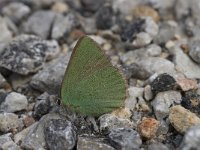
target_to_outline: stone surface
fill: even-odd
[[[43,68],[45,68],[45,69],[40,71],[35,75],[34,75],[30,84],[32,87],[38,90],[43,92],[48,91],[49,93],[53,93],[55,94],[59,93],[61,83],[66,69],[66,67],[68,63],[70,56],[70,54],[63,56],[55,60]]]
[[[155,137],[156,135],[157,130],[159,126],[159,121],[155,120],[157,119],[151,118],[142,118],[142,120],[139,124],[138,127],[138,131],[141,136],[147,139],[150,139]]]
[[[169,148],[163,144],[159,142],[155,142],[157,143],[153,143],[148,146],[148,150],[169,150]]]
[[[8,6],[3,7],[2,12],[4,15],[9,17],[13,22],[17,23],[22,19],[28,15],[31,11],[31,10],[28,6],[23,4],[24,3],[17,2],[13,2],[7,5]]]
[[[111,114],[106,114],[99,117],[100,128],[100,131],[105,132],[105,133],[110,131],[111,129],[123,127],[132,127],[133,125],[131,121],[127,119],[119,118]]]
[[[29,130],[24,139],[22,139],[21,147],[25,149],[32,149],[34,150],[43,149],[47,146],[45,141],[44,128],[49,122],[49,120],[54,119],[63,119],[57,114],[48,114],[44,116],[43,116],[38,123],[34,125],[34,127]]]
[[[54,57],[58,52],[58,47],[57,43],[48,41],[41,40],[41,38],[31,35],[20,35],[15,38],[4,50],[1,54],[0,57],[0,66],[17,73],[22,75],[26,75],[30,73],[36,72],[43,67],[43,65],[46,59],[50,57]]]
[[[200,126],[194,126],[190,128],[186,131],[186,132],[182,141],[179,147],[179,149],[189,150],[193,149],[197,149],[197,150],[199,149],[200,141]]]
[[[152,38],[158,37],[157,36],[159,32],[159,27],[154,20],[150,17],[144,17],[145,21],[144,27],[144,31],[150,35],[151,37]]]
[[[189,55],[196,63],[200,63],[200,46],[199,42],[200,42],[197,38],[197,40],[193,40],[189,42]]]
[[[177,131],[181,133],[185,133],[189,128],[195,125],[200,125],[200,118],[193,113],[183,107],[179,105],[175,106],[173,106],[170,110],[169,118],[170,122]]]
[[[95,150],[114,150],[114,148],[104,142],[103,139],[92,137],[80,137],[79,135],[77,143],[77,150],[86,150],[90,149]]]
[[[176,82],[174,78],[168,74],[164,73],[165,74],[160,74],[159,76],[155,78],[151,84],[151,89],[154,94],[157,94],[155,93],[171,90],[173,90],[176,84]]]
[[[13,135],[10,133],[6,133],[8,134],[1,135],[0,138],[0,149],[5,150],[20,150],[20,147],[16,144],[14,143],[11,137]]]
[[[146,49],[146,50],[149,56],[155,57],[160,55],[162,51],[161,47],[156,44],[153,44],[149,45]]]
[[[55,18],[55,20],[52,26],[51,37],[51,38],[56,39],[65,38],[63,37],[68,36],[73,29],[73,28],[77,26],[78,24],[76,16],[72,13],[69,13],[65,16],[61,14],[57,14]]]
[[[181,92],[173,91],[168,91],[164,92],[161,92],[157,94],[155,98],[152,102],[151,104],[153,108],[155,115],[158,120],[162,120],[163,119],[169,115],[169,110],[172,104],[173,105],[174,103],[178,103],[180,104],[182,97],[180,93]]]
[[[185,91],[194,90],[198,88],[198,85],[196,80],[189,79],[185,78],[181,79],[179,79],[178,78],[177,83],[182,90]]]
[[[53,119],[48,122],[50,123],[47,123],[44,130],[45,138],[48,148],[52,150],[72,150],[76,143],[76,134],[75,129],[71,122],[66,120],[60,119]]]
[[[0,74],[0,90],[1,88],[5,89],[9,87],[9,85],[5,78]]]
[[[133,42],[132,41],[133,46],[138,47],[142,47],[147,45],[150,44],[150,43],[152,40],[151,36],[147,33],[145,32],[139,32],[141,33],[137,34]]]
[[[87,11],[91,12],[95,12],[104,4],[105,0],[97,1],[99,2],[95,1],[95,2],[91,0],[80,0],[80,1],[82,5],[84,10]]]
[[[25,33],[29,33],[37,35],[45,39],[46,38],[50,35],[50,32],[51,26],[53,22],[56,15],[56,13],[49,11],[40,10],[35,12],[34,12],[24,24],[23,27],[23,29]]]
[[[20,119],[19,121],[18,116],[13,113],[0,113],[0,131],[3,132],[7,132],[12,130],[16,130],[19,126],[20,128]]]
[[[146,87],[145,85],[144,92],[144,96],[145,100],[149,101],[150,100],[153,98],[153,94],[151,88],[150,84],[149,86],[148,84]]]
[[[69,11],[69,6],[65,3],[61,1],[57,1],[59,2],[55,2],[51,8],[52,10],[58,13],[65,13]]]
[[[142,141],[138,133],[134,130],[130,128],[118,128],[111,130],[111,131],[109,135],[108,135],[110,143],[111,143],[111,145],[117,149],[139,149],[142,143]]]
[[[25,110],[27,108],[28,102],[26,96],[23,95],[15,92],[11,92],[11,93],[7,95],[4,101],[4,102],[1,103],[0,107],[0,111],[2,111],[10,113],[22,110]]]

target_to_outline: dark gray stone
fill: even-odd
[[[197,63],[200,64],[200,40],[192,40],[189,44],[189,54],[192,59]]]
[[[48,124],[46,124],[44,132],[45,136],[45,139],[47,143],[47,145],[50,150],[72,150],[76,143],[76,134],[75,129],[71,122],[67,121],[68,120],[58,119],[51,119]]]
[[[40,38],[32,35],[21,35],[17,37],[9,44],[9,45],[5,47],[4,51],[1,53],[0,58],[0,66],[17,73],[22,75],[26,75],[30,73],[36,72],[43,67],[43,65],[47,58],[52,57],[57,53],[58,53],[58,46],[57,42],[53,41],[52,42],[48,41],[41,40]]]
[[[100,7],[101,9],[101,7],[105,1],[105,0],[98,1],[88,0],[82,0],[80,1],[84,10],[87,11],[92,12],[96,12]]]
[[[112,130],[111,131],[109,135],[108,135],[110,143],[111,143],[111,145],[117,149],[121,149],[123,150],[127,149],[130,150],[134,150],[139,149],[142,143],[142,141],[139,134],[137,132],[130,128],[117,128]]]

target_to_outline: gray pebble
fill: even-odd
[[[57,42],[53,41],[52,42],[48,41],[41,40],[41,38],[31,35],[20,35],[15,38],[9,45],[5,47],[4,51],[1,53],[0,58],[0,66],[17,73],[22,75],[26,75],[30,73],[36,72],[43,67],[43,65],[47,58],[52,57],[58,53],[58,46]]]
[[[6,79],[0,74],[0,89],[4,87],[7,83]]]
[[[57,14],[51,11],[48,11],[40,10],[35,12],[29,17],[29,18],[23,25],[23,29],[25,33],[29,33],[37,35],[45,39],[46,38],[50,35],[50,32],[51,26],[53,22],[56,15]]]
[[[0,111],[9,112],[7,113],[15,112],[19,111],[24,110],[27,108],[28,104],[28,102],[26,96],[23,95],[19,93],[13,92],[12,92],[8,94],[3,102],[1,103],[0,107]]]
[[[66,120],[60,119],[51,119],[48,124],[47,123],[44,130],[45,138],[45,139],[47,143],[48,148],[51,150],[72,150],[76,143],[76,134],[75,129],[71,122],[70,122]]]
[[[190,57],[197,63],[200,64],[200,41],[198,40],[194,40],[190,42],[189,45],[189,51],[190,49],[189,53]]]
[[[135,47],[143,47],[149,44],[152,40],[151,36],[147,33],[145,32],[142,32],[138,33],[132,43]]]
[[[160,55],[162,51],[161,47],[159,45],[155,44],[153,44],[149,45],[146,49],[146,50],[149,56],[155,57]]]
[[[16,144],[14,142],[11,137],[13,135],[10,133],[6,133],[8,134],[1,135],[0,138],[0,149],[3,150],[20,150],[20,147]]]
[[[108,135],[110,143],[111,143],[111,145],[117,149],[125,150],[129,149],[127,150],[135,150],[139,149],[142,143],[142,141],[139,134],[134,130],[130,128],[118,128],[111,130],[111,131],[109,135]]]
[[[169,150],[169,148],[162,143],[158,142],[154,143],[153,143],[149,145],[148,146],[148,150]]]
[[[144,17],[145,21],[144,27],[144,31],[150,35],[151,37],[152,38],[156,37],[159,31],[159,28],[155,21],[150,17]]]
[[[4,15],[9,17],[13,22],[18,23],[18,22],[29,14],[31,10],[28,6],[23,4],[23,3],[18,2],[14,2],[7,5],[8,6],[3,7],[2,12]]]
[[[87,149],[96,150],[114,150],[114,148],[104,142],[103,139],[99,138],[91,137],[80,137],[79,135],[77,143],[77,150],[89,150]]]
[[[167,91],[165,92],[161,92],[157,94],[155,98],[152,102],[151,104],[153,107],[156,117],[158,120],[162,120],[163,119],[169,115],[169,109],[172,104],[176,103],[180,103],[182,98],[181,94],[179,93],[181,92],[171,91]]]
[[[16,129],[21,126],[20,123],[21,123],[19,119],[18,120],[18,116],[13,113],[0,113],[0,131],[3,132],[7,132],[13,130],[11,129]]]

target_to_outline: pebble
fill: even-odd
[[[50,93],[55,94],[59,93],[60,86],[66,69],[66,67],[68,63],[70,56],[70,54],[65,55],[67,56],[63,56],[55,60],[44,66],[44,69],[40,71],[36,74],[33,77],[30,83],[30,84],[33,88],[38,90],[42,92],[46,92],[48,91]]]
[[[156,94],[156,93],[165,91],[172,90],[175,88],[176,82],[174,78],[168,74],[164,73],[165,74],[160,74],[159,76],[155,78],[151,84],[151,89],[154,94]]]
[[[159,32],[159,27],[154,20],[150,17],[143,17],[144,20],[145,18],[145,22],[144,27],[143,27],[145,32],[147,33],[153,38],[157,37],[157,36]]]
[[[115,128],[117,129],[112,129],[108,136],[109,138],[109,142],[110,140],[111,145],[117,149],[139,149],[142,143],[142,141],[139,134],[134,130],[130,128]]]
[[[95,150],[114,150],[114,148],[107,144],[103,141],[104,139],[97,138],[93,137],[80,137],[79,135],[77,143],[77,150],[86,150],[90,149]]]
[[[146,50],[149,56],[154,57],[160,56],[162,51],[161,47],[159,45],[155,44],[153,44],[149,45],[146,49]]]
[[[46,125],[44,129],[45,140],[46,140],[48,148],[52,149],[53,150],[58,150],[56,149],[63,150],[69,150],[73,149],[76,143],[76,134],[75,129],[71,122],[67,121],[68,120],[58,119],[51,119]]]
[[[148,16],[152,18],[155,22],[158,22],[160,19],[160,17],[157,11],[151,7],[150,7],[146,5],[141,5],[137,7],[133,10],[133,13],[134,17],[138,18],[139,17]]]
[[[105,1],[105,0],[98,1],[88,0],[80,0],[80,1],[82,5],[82,9],[83,7],[84,11],[92,12],[96,12],[100,7],[101,9],[103,5]]]
[[[159,142],[154,142],[156,143],[153,143],[149,145],[148,146],[148,150],[169,150],[169,148],[165,145],[164,144]]]
[[[4,7],[3,7],[2,11],[3,15],[9,17],[13,22],[18,23],[19,23],[20,20],[24,18],[30,14],[31,10],[28,6],[22,3],[18,2],[13,2],[11,3],[10,3]]]
[[[113,11],[111,5],[105,4],[102,8],[97,11],[96,16],[96,27],[99,29],[108,29],[112,27],[114,22],[113,19]]]
[[[20,150],[20,147],[16,144],[14,142],[11,137],[13,135],[10,133],[6,133],[8,134],[4,134],[0,136],[0,149],[5,150]]]
[[[44,62],[48,59],[46,58],[54,57],[58,52],[58,46],[57,42],[53,41],[46,41],[41,39],[41,38],[31,35],[20,35],[15,38],[9,45],[5,47],[4,51],[1,53],[0,58],[0,66],[17,73],[23,75],[28,75],[28,74],[36,72],[43,67]]]
[[[175,103],[181,104],[180,103],[182,99],[182,97],[180,93],[181,92],[173,91],[165,91],[167,92],[162,92],[158,93],[154,99],[151,103],[152,106],[156,117],[159,120],[161,120],[165,118],[169,115],[169,110],[172,104],[173,105]]]
[[[199,42],[200,42],[199,40],[193,40],[189,42],[189,55],[195,62],[199,64],[200,62],[200,46]]]
[[[170,122],[175,129],[179,132],[181,133],[185,133],[189,128],[195,125],[200,125],[200,118],[193,113],[183,107],[179,105],[175,106],[173,106],[170,110],[169,118]]]
[[[143,47],[149,44],[150,44],[150,43],[152,40],[151,36],[147,33],[145,32],[141,32],[137,34],[133,42],[132,41],[133,46],[138,47]]]
[[[158,129],[159,125],[159,121],[155,120],[157,119],[151,118],[144,118],[146,117],[142,118],[142,120],[139,124],[138,127],[138,131],[140,135],[144,138],[149,139],[154,138],[156,135],[156,133]]]
[[[152,86],[148,85],[144,87],[144,97],[146,101],[150,101],[153,97],[153,93],[152,92],[151,87]]]
[[[40,119],[38,123],[37,123],[29,130],[28,131],[28,132],[25,137],[26,138],[23,138],[21,143],[21,147],[25,149],[32,149],[34,150],[43,149],[47,146],[46,143],[45,139],[44,128],[49,122],[49,120],[54,119],[63,119],[57,114],[55,114],[51,113],[53,114],[48,114],[44,116]]]
[[[22,125],[19,124],[21,124],[20,120],[19,120],[17,115],[13,113],[6,113],[2,112],[4,113],[0,113],[0,131],[2,132],[6,132],[10,131],[15,130]]]
[[[136,104],[138,99],[141,98],[143,98],[144,88],[134,87],[129,87],[128,90],[129,96],[125,101],[125,107],[131,109],[129,110],[134,110]]]
[[[9,85],[5,78],[0,74],[0,90],[1,88],[5,89],[9,87]]]
[[[23,119],[24,126],[27,127],[28,127],[35,123],[35,119],[31,116],[25,116]]]
[[[25,33],[29,33],[34,34],[45,39],[48,38],[48,37],[50,33],[51,27],[56,15],[57,14],[51,11],[40,10],[35,12],[34,12],[23,25],[23,29]]]
[[[190,128],[189,128],[186,132],[182,141],[179,147],[179,149],[188,150],[194,149],[198,150],[199,149],[200,141],[200,126],[194,126]]]
[[[100,126],[100,131],[106,133],[115,128],[126,127],[132,127],[132,125],[133,125],[131,121],[127,119],[119,118],[117,116],[110,114],[106,114],[101,116],[100,116],[98,120],[99,120]]]
[[[96,22],[97,21],[92,18],[81,18],[80,20],[80,24],[83,29],[85,33],[90,34],[95,34],[97,31]]]
[[[64,38],[66,36],[70,34],[70,33],[78,24],[76,16],[72,13],[67,13],[67,15],[65,16],[61,14],[57,14],[54,20],[54,22],[52,26],[51,37],[51,38],[56,39]]]
[[[59,2],[55,2],[55,4],[53,4],[52,8],[51,6],[51,10],[55,11],[53,12],[61,13],[65,13],[69,11],[69,6],[65,3],[61,1],[57,1]]]
[[[195,80],[184,78],[183,79],[179,79],[176,81],[179,86],[182,90],[182,91],[186,91],[193,90],[197,89],[198,87],[197,81]]]
[[[8,94],[5,99],[1,104],[0,107],[0,111],[4,111],[5,112],[10,113],[19,111],[24,110],[27,108],[28,104],[28,102],[26,96],[23,95],[19,93],[13,92],[12,92]]]

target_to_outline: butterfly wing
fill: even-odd
[[[117,68],[113,67],[107,56],[106,56],[104,52],[90,37],[84,36],[79,40],[72,53],[71,58],[69,62],[68,67],[65,73],[61,89],[61,96],[63,104],[65,105],[73,111],[81,113],[87,115],[98,116],[102,114],[110,112],[114,109],[118,108],[124,105],[124,101],[126,97],[126,82],[122,75]]]

